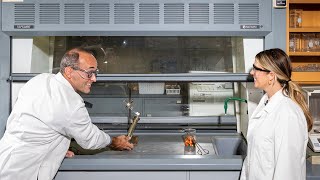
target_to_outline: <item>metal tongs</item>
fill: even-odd
[[[193,142],[197,148],[198,149],[197,152],[198,155],[205,155],[209,154],[209,150],[208,150],[204,148],[194,139],[193,138]]]

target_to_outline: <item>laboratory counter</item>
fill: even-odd
[[[306,165],[307,171],[307,180],[320,180],[320,164],[311,164],[308,160],[307,163],[307,167]]]
[[[316,163],[312,164],[309,158],[311,157],[309,156],[314,156],[318,158],[319,158],[319,159],[316,159],[319,160],[320,159],[320,154],[320,153],[316,153],[311,150],[309,146],[307,148],[307,159],[308,159],[306,164],[308,165],[306,166],[307,172],[307,180],[320,180],[320,166],[319,161],[315,164]]]
[[[140,135],[137,143],[132,151],[114,151],[108,148],[96,151],[83,152],[80,150],[75,150],[77,155],[72,158],[65,158],[54,180],[75,179],[79,180],[90,179],[105,179],[109,177],[119,179],[143,179],[163,180],[164,178],[167,180],[192,180],[200,178],[204,180],[209,179],[215,179],[234,180],[239,178],[243,160],[246,154],[246,144],[242,136],[236,133],[233,134],[197,135],[197,141],[203,149],[208,150],[208,154],[198,155],[199,147],[191,154],[186,154],[184,147],[183,137],[179,135]],[[307,180],[320,180],[320,165],[316,164],[311,164],[307,159]],[[311,150],[307,149],[307,158],[310,154]]]

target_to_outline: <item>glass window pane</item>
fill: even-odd
[[[69,36],[65,37],[61,36],[53,37],[48,36],[44,37],[12,37],[12,73],[39,73],[50,72],[55,73],[59,71],[60,61],[65,52],[70,48],[82,46],[91,50],[97,59],[101,74],[128,74],[133,76],[137,74],[158,74],[181,73],[221,72],[236,73],[248,73],[253,63],[255,54],[263,49],[263,39],[235,37],[111,37],[97,36],[91,37]],[[225,100],[230,97],[240,97],[239,83],[229,82],[193,82],[191,78],[186,77],[187,81],[181,82],[138,82],[134,83],[125,81],[117,82],[97,82],[93,84],[90,94],[80,94],[86,102],[88,111],[94,122],[101,123],[128,123],[135,112],[141,112],[141,122],[146,124],[159,123],[179,123],[183,124],[196,123],[221,123],[221,119],[227,123],[235,121],[227,117],[235,117],[240,108],[232,99],[225,104]],[[13,105],[21,84],[13,83],[12,94]],[[126,105],[129,101],[133,105],[130,111]]]
[[[19,37],[14,37],[12,43],[13,54],[12,58],[13,66],[12,73],[31,73],[58,72],[61,58],[66,51],[74,47],[85,47],[91,50],[97,59],[100,73],[105,74],[133,74],[137,73],[154,74],[202,72],[236,72],[243,73],[249,71],[245,67],[245,59],[250,55],[250,63],[253,61],[250,52],[256,53],[257,50],[250,48],[254,47],[262,50],[263,42],[261,39],[255,39],[247,44],[244,38],[238,37],[126,37],[82,36],[52,37],[49,36],[45,37],[33,37],[29,38]]]
[[[235,115],[234,101],[227,102],[227,110],[224,103],[226,99],[234,96],[234,85],[230,82],[201,82],[183,83],[161,82],[144,82],[142,83],[97,83],[93,84],[90,94],[82,95],[86,101],[92,105],[92,107],[87,109],[92,116],[128,116],[128,112],[127,103],[130,102],[132,112],[139,112],[142,117],[167,117],[190,116],[198,117],[199,116],[222,116],[226,114],[229,115]]]

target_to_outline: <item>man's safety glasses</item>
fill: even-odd
[[[72,69],[80,71],[86,73],[86,76],[85,77],[80,74],[79,75],[84,79],[91,79],[94,74],[96,78],[98,76],[96,75],[100,72],[99,71],[98,69],[94,70],[84,70],[78,67],[72,67]]]
[[[272,72],[271,71],[266,69],[262,69],[258,67],[253,64],[253,70],[256,71],[268,72]]]

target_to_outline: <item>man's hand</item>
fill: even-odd
[[[122,135],[121,136],[113,137],[112,140],[111,144],[109,145],[112,149],[119,150],[132,150],[134,146],[133,144],[129,142],[130,138],[128,136]]]
[[[73,152],[69,150],[68,150],[65,156],[65,157],[70,158],[71,158],[75,155],[74,152]]]

